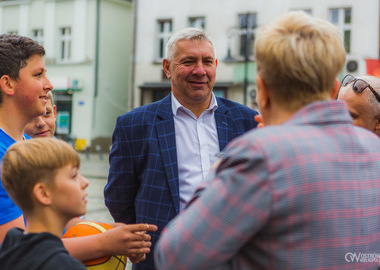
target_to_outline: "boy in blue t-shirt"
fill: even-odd
[[[52,90],[53,86],[46,75],[46,69],[43,59],[45,51],[41,45],[29,38],[17,35],[3,34],[0,37],[0,161],[6,151],[13,143],[30,138],[23,133],[26,124],[34,118],[45,114],[48,92]],[[135,263],[145,259],[145,254],[150,252],[150,235],[141,232],[157,230],[157,226],[150,224],[136,224],[128,225],[120,223],[111,224],[114,228],[101,234],[74,238],[63,239],[65,246],[73,257],[83,261],[111,255],[126,255]],[[8,230],[15,227],[25,229],[23,214],[10,198],[0,184],[0,244]]]

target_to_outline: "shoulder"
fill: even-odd
[[[217,97],[218,106],[223,108],[224,106],[230,113],[235,114],[243,114],[241,115],[252,117],[258,114],[258,112],[248,107],[237,102],[232,101],[224,98]]]
[[[23,231],[22,229],[18,228],[14,227],[16,228],[11,228],[6,234],[1,246],[1,251],[6,250],[17,242],[24,236]]]
[[[0,157],[1,159],[4,155],[6,151],[11,145],[15,143],[15,140],[12,138],[6,133],[1,129],[0,130]]]
[[[144,119],[148,121],[154,119],[154,116],[158,115],[160,113],[170,113],[171,111],[171,100],[170,95],[163,99],[152,103],[135,108],[128,112],[118,117],[118,121],[128,121],[133,120],[135,119],[140,121]]]
[[[38,240],[39,244],[35,245],[35,249],[39,249],[41,251],[46,250],[43,252],[46,259],[42,261],[43,266],[41,270],[55,269],[56,270],[65,269],[82,270],[86,269],[83,264],[73,257],[69,255],[60,238],[56,237],[56,236],[49,233],[40,233],[35,236]]]

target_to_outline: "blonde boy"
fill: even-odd
[[[72,147],[63,141],[47,138],[49,139],[37,139],[19,142],[11,146],[4,155],[1,167],[1,178],[2,184],[10,197],[23,212],[26,222],[26,229],[14,228],[8,231],[0,250],[0,269],[86,269],[83,264],[69,255],[60,238],[67,222],[76,216],[85,214],[88,181],[78,173],[80,162],[79,156]]]
[[[43,59],[45,52],[44,47],[27,37],[17,35],[1,34],[0,39],[0,161],[8,147],[16,142],[28,138],[23,134],[26,124],[34,118],[45,114],[48,96],[53,87],[46,74],[46,69]],[[112,224],[115,228],[101,234],[76,238],[63,239],[65,246],[75,258],[84,261],[114,254],[127,256],[135,263],[145,259],[145,254],[150,252],[150,234],[135,233],[137,232],[158,230],[156,226],[151,224],[135,224],[127,225],[122,223]],[[0,243],[2,242],[7,231],[14,227],[24,228],[24,220],[22,212],[10,198],[0,184]]]

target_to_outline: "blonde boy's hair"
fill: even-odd
[[[1,169],[1,182],[11,199],[15,202],[25,214],[29,213],[34,207],[32,191],[36,184],[43,182],[49,185],[54,185],[55,176],[58,170],[70,164],[74,167],[80,168],[80,158],[76,151],[68,144],[62,140],[49,138],[37,138],[30,140],[17,142],[10,147],[6,152],[2,160]]]
[[[338,74],[342,69],[345,59],[346,53],[338,30],[334,25],[327,21],[312,17],[301,11],[292,11],[281,17],[276,21],[263,27],[256,37],[255,46],[255,58],[257,62],[257,73],[262,79],[265,85],[272,94],[274,99],[285,105],[289,109],[298,109],[305,105],[315,101],[325,99],[334,87],[334,83]]]

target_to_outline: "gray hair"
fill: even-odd
[[[380,114],[380,104],[373,93],[371,93],[367,95],[367,101],[369,104],[369,110],[371,110],[372,114],[376,116]],[[380,95],[380,91],[378,90],[380,85],[380,79],[374,76],[359,76],[358,79],[361,79],[365,81],[371,85],[376,92]],[[365,91],[370,91],[370,89],[366,89]]]
[[[166,59],[171,60],[172,60],[175,54],[176,50],[176,45],[178,41],[183,40],[194,40],[207,41],[211,44],[214,51],[215,56],[216,54],[214,44],[209,36],[203,29],[190,27],[189,28],[185,28],[175,33],[169,40],[166,46]]]

